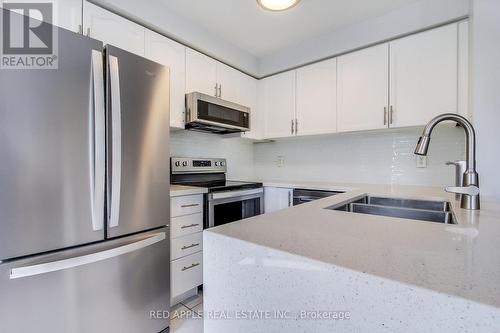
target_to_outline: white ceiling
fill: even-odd
[[[418,1],[419,0],[302,0],[299,5],[287,11],[281,12],[273,12],[265,11],[257,5],[256,0],[161,0],[168,9],[212,33],[220,37],[257,57],[265,57],[281,49],[325,32],[331,31],[374,17],[382,15]]]

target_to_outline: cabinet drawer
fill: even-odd
[[[171,218],[171,238],[176,238],[200,232],[203,230],[203,213],[198,213],[196,214],[188,215],[184,216],[174,217]]]
[[[203,211],[203,195],[202,194],[198,195],[194,195],[175,197],[171,197],[171,217],[183,216],[184,215],[199,213]]]
[[[203,237],[201,232],[194,234],[172,239],[171,244],[171,260],[173,260],[190,255],[197,252],[202,251],[202,243]]]
[[[183,258],[175,260],[171,262],[171,297],[173,298],[194,288],[202,284],[203,282],[203,252],[199,252]]]

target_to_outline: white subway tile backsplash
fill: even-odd
[[[454,172],[451,167],[444,165],[446,161],[464,158],[464,134],[462,129],[447,124],[439,127],[433,132],[428,159],[427,168],[416,168],[416,157],[413,152],[417,140],[423,128],[410,128],[372,132],[362,132],[313,137],[291,138],[272,143],[260,144],[255,145],[254,154],[255,177],[265,179],[319,181],[392,184],[440,185],[453,184],[454,180]],[[285,165],[279,167],[277,163],[277,156],[283,156]]]
[[[171,133],[170,138],[170,155],[181,157],[201,157],[226,158],[228,163],[228,171],[227,175],[228,179],[249,179],[254,178],[254,171],[253,167],[254,163],[253,154],[254,150],[253,145],[249,140],[238,138],[231,138],[222,136],[191,131],[176,131]]]
[[[464,134],[462,129],[447,123],[435,129],[432,136],[426,168],[416,168],[416,157],[413,153],[416,142],[423,128],[409,128],[371,132],[362,132],[282,139],[275,142],[254,144],[248,140],[188,131],[180,131],[171,133],[171,156],[204,157],[219,157],[228,159],[228,179],[253,179],[342,182],[384,184],[396,184],[440,186],[454,184],[454,170],[449,166],[444,165],[447,160],[464,159]],[[279,166],[279,158],[284,160],[283,166]]]

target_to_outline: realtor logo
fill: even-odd
[[[2,27],[1,56],[1,63],[0,67],[3,69],[57,69],[58,59],[56,52],[57,48],[57,28],[53,27],[54,5],[50,2],[3,2],[1,29]]]

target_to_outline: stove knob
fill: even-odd
[[[188,163],[189,162],[186,161],[182,162],[182,166],[185,167],[189,166],[188,165]]]
[[[222,166],[225,166],[225,162],[220,162],[221,167]]]
[[[179,167],[181,165],[180,161],[176,161],[175,164],[176,167]]]
[[[215,166],[218,167],[219,166],[219,162],[215,162]]]

